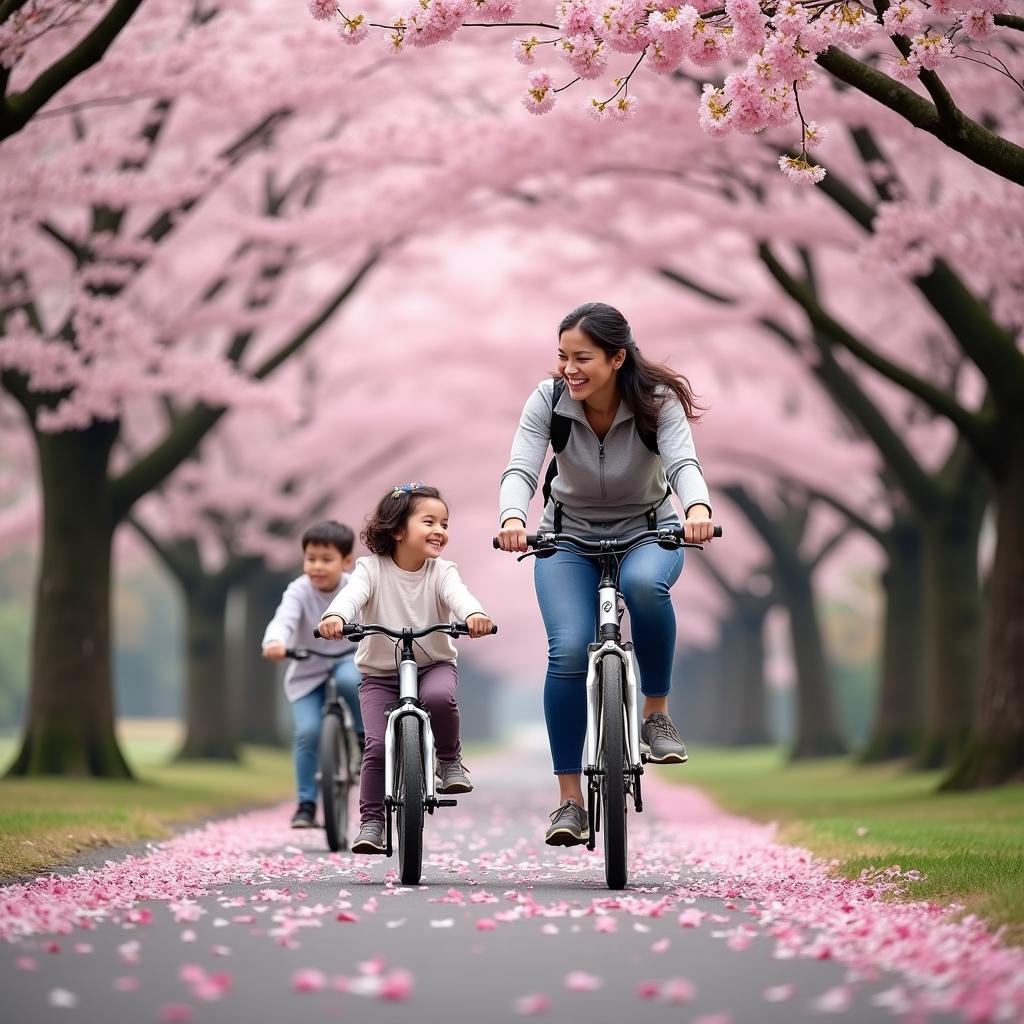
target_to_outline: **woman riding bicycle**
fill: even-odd
[[[525,404],[500,489],[500,548],[510,552],[526,552],[526,510],[538,486],[542,465],[549,446],[557,452],[557,471],[545,482],[545,504],[540,530],[570,533],[588,539],[621,538],[641,530],[680,525],[669,495],[674,490],[685,509],[684,538],[691,543],[710,541],[714,530],[708,493],[688,425],[697,410],[688,380],[663,365],[653,364],[640,354],[624,316],[604,303],[587,303],[570,312],[560,323],[557,376],[541,382]],[[589,840],[589,824],[581,786],[581,762],[586,729],[586,692],[587,646],[595,639],[598,569],[593,561],[563,549],[535,562],[535,586],[548,640],[548,664],[544,693],[544,707],[554,771],[559,781],[560,801],[544,840],[550,845],[577,845]],[[630,614],[643,698],[641,738],[656,763],[684,763],[687,757],[684,745],[667,711],[677,627],[669,592],[681,572],[684,553],[650,544],[632,551],[622,563],[619,585]]]

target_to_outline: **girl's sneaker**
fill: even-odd
[[[442,794],[452,794],[467,793],[473,791],[473,785],[467,774],[468,770],[463,764],[459,758],[454,761],[447,761],[437,760],[437,766],[436,781],[437,791]]]
[[[351,853],[373,855],[385,853],[384,833],[385,829],[384,822],[377,820],[369,820],[361,824],[360,830],[350,849]]]

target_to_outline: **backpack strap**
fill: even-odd
[[[554,454],[547,467],[542,492],[545,506],[551,499],[551,485],[558,472],[557,461],[557,456],[567,445],[572,425],[571,419],[556,413],[555,408],[565,388],[565,382],[561,379],[555,379],[553,383],[550,425],[551,448]],[[560,520],[560,509],[556,509],[556,514]],[[556,532],[560,532],[560,526],[556,526]]]

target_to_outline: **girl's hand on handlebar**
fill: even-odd
[[[471,639],[489,635],[493,626],[493,622],[486,614],[480,613],[476,613],[467,617],[466,622]]]
[[[279,642],[272,642],[265,645],[262,650],[262,656],[266,659],[275,662],[283,660],[286,656],[286,644]]]
[[[702,503],[693,506],[687,513],[687,517],[683,525],[684,533],[684,540],[688,543],[705,543],[713,539],[714,524],[711,518],[710,511]]]
[[[498,540],[500,549],[507,552],[527,552],[526,533],[526,524],[518,519],[510,518],[503,523],[498,535]]]
[[[330,615],[321,620],[318,625],[319,630],[321,635],[324,639],[339,640],[343,638],[343,630],[345,622],[340,616],[334,615]]]

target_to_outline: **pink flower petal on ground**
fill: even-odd
[[[435,928],[450,928],[454,926],[454,919],[448,918],[450,919],[434,919],[430,921],[430,927]]]
[[[694,1019],[692,1024],[733,1024],[733,1016],[729,1013],[724,1012],[707,1015],[702,1015]]]
[[[165,1003],[159,1008],[158,1015],[160,1021],[166,1024],[187,1024],[194,1019],[194,1014],[192,1008],[186,1004],[178,1003]]]
[[[637,985],[635,989],[635,994],[642,999],[655,999],[661,994],[661,987],[658,981],[651,980],[642,980]]]
[[[362,909],[367,913],[372,913],[376,912],[378,905],[376,897],[372,897],[364,902]]]
[[[336,916],[337,921],[345,923],[358,923],[360,919],[357,915],[349,911],[341,911]]]
[[[583,971],[574,971],[565,976],[564,982],[566,989],[570,991],[579,992],[594,991],[602,987],[603,983],[602,979],[598,977],[587,973]]]
[[[88,954],[93,952],[93,947],[90,943],[80,942],[74,945],[73,949],[76,954]]]
[[[481,918],[476,923],[476,930],[481,931],[492,931],[496,930],[497,926],[496,922],[491,918]]]
[[[382,974],[386,966],[386,960],[382,957],[378,956],[369,960],[360,962],[356,965],[361,974],[368,975],[377,975]]]
[[[660,954],[666,952],[670,946],[670,941],[667,937],[653,942],[651,946],[651,951],[656,954]]]
[[[845,1013],[849,1008],[851,1000],[851,990],[846,986],[836,986],[826,992],[820,997],[813,1001],[813,1007],[821,1012],[832,1013]]]
[[[72,1009],[76,1007],[78,1002],[78,996],[68,990],[60,988],[55,988],[48,993],[48,1002],[50,1006],[57,1008],[68,1009]]]
[[[115,979],[114,986],[115,991],[122,992],[128,992],[137,991],[140,986],[140,982],[138,978],[133,976],[120,976]]]
[[[225,957],[231,955],[231,948],[225,945],[213,945],[210,950],[211,955],[221,957]]]
[[[617,920],[613,917],[609,916],[598,917],[595,923],[595,931],[600,933],[613,934],[617,932],[618,928]]]
[[[544,935],[558,935],[560,930],[557,925],[549,922],[542,926],[541,930]]]
[[[26,956],[20,956],[14,960],[14,965],[17,970],[28,972],[33,972],[37,970],[38,964],[34,957]]]
[[[409,998],[413,989],[413,977],[411,973],[405,970],[397,969],[385,976],[382,981],[378,994],[381,999],[388,1001],[403,1001]]]
[[[293,991],[301,993],[317,992],[325,989],[327,984],[327,976],[321,971],[314,968],[302,968],[294,972],[291,979],[291,986]]]
[[[187,929],[182,931],[180,938],[182,942],[189,943],[193,943],[198,939],[195,931],[191,929]]]
[[[515,1005],[515,1009],[517,1014],[525,1016],[536,1016],[546,1014],[550,1008],[550,1000],[548,996],[540,993],[523,996],[516,1000]]]
[[[674,978],[663,983],[661,993],[664,999],[669,1003],[680,1004],[692,1001],[696,993],[695,986],[686,978]]]
[[[679,914],[678,919],[679,925],[684,928],[697,928],[708,914],[696,908],[688,908]]]
[[[791,999],[796,991],[796,987],[793,983],[788,983],[766,988],[763,993],[763,998],[769,1002],[782,1002]]]
[[[53,954],[59,954],[62,950],[60,943],[54,940],[52,940],[43,944],[42,948],[45,952]]]

